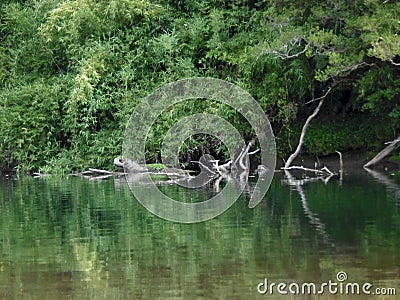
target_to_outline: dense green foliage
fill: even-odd
[[[35,170],[39,169],[55,171],[77,169],[89,166],[111,168],[113,158],[120,153],[125,125],[136,104],[156,88],[168,82],[192,76],[209,76],[230,81],[249,91],[265,110],[273,124],[280,155],[287,155],[296,144],[302,122],[315,106],[310,100],[321,96],[331,88],[317,121],[307,137],[305,152],[324,154],[353,149],[379,149],[383,143],[398,135],[400,115],[400,78],[399,74],[400,52],[400,5],[397,1],[359,0],[354,1],[254,0],[223,1],[209,0],[194,1],[180,0],[7,0],[0,5],[0,169]],[[217,113],[236,125],[246,139],[251,135],[251,129],[237,113],[209,101],[200,101],[192,105],[179,105],[163,116],[149,142],[148,160],[155,162],[159,161],[159,149],[163,131],[183,115],[206,111]],[[189,141],[195,148],[193,153],[217,146],[214,140],[203,138],[201,143]]]

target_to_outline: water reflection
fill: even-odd
[[[324,242],[332,247],[335,247],[328,234],[326,230],[326,225],[322,222],[320,218],[310,210],[308,202],[307,197],[302,187],[304,184],[311,183],[321,181],[327,184],[333,176],[332,174],[328,176],[317,176],[313,178],[302,179],[300,180],[295,179],[293,175],[289,171],[285,170],[284,173],[285,173],[286,181],[282,181],[290,186],[295,188],[295,190],[299,193],[304,213],[308,218],[311,225],[315,227],[318,232],[322,237]],[[342,181],[342,177],[340,180]]]
[[[387,188],[389,192],[393,192],[396,204],[400,206],[400,184],[397,184],[394,180],[390,179],[387,175],[371,169],[365,167],[365,171],[369,174],[378,182],[387,187]]]
[[[178,224],[162,220],[147,212],[132,196],[126,185],[109,180],[92,182],[79,178],[22,178],[15,180],[1,179],[0,187],[0,299],[40,298],[49,299],[146,299],[168,298],[257,299],[257,284],[267,277],[272,281],[323,282],[334,278],[339,270],[346,271],[352,281],[369,281],[377,285],[399,287],[400,267],[400,210],[393,200],[394,192],[366,173],[344,176],[342,186],[334,177],[328,183],[317,182],[300,186],[306,197],[306,205],[299,192],[284,184],[279,174],[275,177],[265,200],[254,209],[248,209],[249,196],[243,196],[227,211],[213,220],[195,224]],[[190,190],[190,196],[199,200],[215,192],[211,189]],[[172,185],[163,185],[164,192],[184,196],[185,192]],[[336,295],[335,299],[347,299],[352,297]],[[325,226],[317,226],[315,217]],[[326,243],[326,235],[335,248]],[[331,295],[322,295],[326,299],[333,299]]]

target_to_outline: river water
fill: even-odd
[[[255,209],[247,208],[249,197],[244,195],[223,214],[209,221],[193,224],[182,224],[166,221],[151,214],[140,205],[123,182],[110,179],[95,181],[74,177],[58,178],[0,177],[0,299],[292,299],[315,299],[316,296],[301,292],[304,283],[314,283],[318,290],[326,284],[318,299],[400,299],[400,178],[387,174],[360,172],[344,175],[342,180],[335,176],[326,182],[321,180],[314,182],[289,180],[280,173],[276,174],[266,197]],[[356,283],[362,288],[365,283],[370,296],[343,289],[346,283]],[[173,185],[164,185],[164,192],[179,197],[183,193]],[[190,191],[191,197],[201,198],[214,192],[202,189]],[[285,282],[286,288],[277,291],[277,285]],[[377,296],[377,293],[394,294],[398,295]],[[301,295],[294,296],[297,285]],[[299,180],[303,174],[295,174]]]

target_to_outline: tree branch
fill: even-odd
[[[330,92],[332,88],[331,86],[324,95],[318,98],[313,99],[305,103],[306,105],[311,103],[317,101],[324,99]]]
[[[318,106],[316,107],[314,111],[307,119],[304,125],[303,126],[301,134],[298,145],[295,151],[288,159],[285,164],[285,168],[289,168],[294,159],[297,157],[301,150],[301,148],[304,142],[304,138],[308,127],[311,121],[318,113],[321,108],[323,103],[325,99],[331,90],[332,88],[331,86],[326,93],[321,97],[320,98]]]
[[[400,63],[393,62],[395,61],[393,59],[389,59],[389,60],[391,63],[392,64],[395,66],[400,66]]]
[[[334,175],[334,173],[330,171],[327,167],[322,168],[321,170],[308,168],[301,166],[291,166],[287,167],[284,167],[280,169],[287,170],[295,170],[293,169],[307,171],[321,174],[328,175]]]
[[[207,166],[201,162],[199,161],[190,161],[193,163],[197,163],[201,166],[207,171],[212,174],[214,174],[217,173],[212,170]]]
[[[278,51],[274,50],[270,52],[278,57],[284,60],[289,59],[295,58],[306,52],[309,46],[309,44],[306,44],[303,50],[295,54],[290,55],[289,53],[291,49],[286,52],[288,53],[282,53]]]

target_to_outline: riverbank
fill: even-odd
[[[334,155],[320,156],[301,155],[292,162],[292,166],[302,166],[306,168],[314,169],[316,168],[320,169],[326,166],[330,171],[337,173],[340,169],[340,159],[338,154],[332,154]],[[350,152],[342,153],[343,166],[344,172],[350,172],[359,170],[363,170],[363,166],[374,156],[365,152],[359,152],[354,151]],[[395,161],[392,156],[384,159],[376,165],[369,167],[372,169],[381,172],[400,172],[400,161]],[[280,170],[284,166],[285,158],[277,157],[275,170]],[[37,174],[30,172],[17,172],[14,170],[1,170],[0,174],[6,175],[6,174],[10,175],[18,173],[33,174]],[[163,168],[163,164],[148,164],[147,166],[155,171]],[[257,162],[253,162],[252,165],[256,166]]]
[[[309,168],[315,168],[317,163],[317,167],[321,168],[325,166],[331,171],[336,172],[340,169],[340,159],[338,154],[331,154],[333,155],[321,156],[320,157],[307,155],[301,156],[295,159],[292,165],[303,166]],[[343,164],[344,171],[353,171],[359,169],[363,169],[363,166],[374,156],[365,152],[361,152],[351,151],[342,154]],[[400,171],[400,161],[395,161],[389,157],[384,159],[376,165],[370,167],[378,171]],[[284,159],[278,158],[277,160],[276,169],[281,169],[284,165]]]

